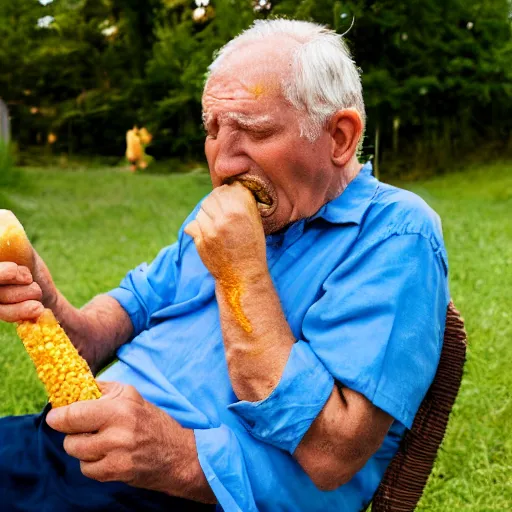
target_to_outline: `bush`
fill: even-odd
[[[13,201],[10,197],[9,192],[20,185],[21,175],[19,171],[14,167],[13,148],[2,140],[0,140],[0,209],[13,209],[14,205]]]

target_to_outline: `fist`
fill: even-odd
[[[217,281],[231,281],[235,275],[238,279],[245,277],[256,277],[267,270],[265,236],[259,211],[255,200],[251,192],[240,183],[236,182],[230,185],[224,185],[214,189],[210,195],[204,200],[195,220],[186,226],[185,232],[193,238],[198,252],[204,264]]]
[[[11,322],[17,322],[27,320],[35,320],[47,306],[51,309],[57,298],[57,291],[47,267],[32,246],[26,235],[23,227],[14,214],[8,210],[0,210],[0,320]]]

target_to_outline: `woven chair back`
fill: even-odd
[[[444,436],[450,414],[461,383],[466,353],[467,338],[462,318],[451,301],[447,313],[444,341],[439,364],[435,377],[417,413],[411,430],[407,431],[397,453],[389,465],[372,501],[372,512],[412,512],[416,507],[433,467],[436,456]]]

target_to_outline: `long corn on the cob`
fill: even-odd
[[[49,309],[45,309],[36,322],[28,321],[21,322],[17,328],[17,332],[36,367],[38,376],[45,386],[51,403],[53,407],[59,407],[83,400],[95,399],[101,397],[101,393],[87,363],[80,355]]]
[[[87,363],[79,354],[62,328],[57,321],[51,310],[45,309],[36,321],[24,321],[19,323],[17,329],[18,334],[35,365],[38,376],[45,386],[52,406],[57,407],[69,404],[81,400],[95,399],[100,397],[101,393]],[[22,226],[11,211],[0,210],[0,261],[11,261],[21,265],[27,265],[32,271],[32,258],[33,250]]]

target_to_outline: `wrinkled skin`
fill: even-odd
[[[203,97],[203,105],[208,133],[205,148],[214,191],[204,202],[199,216],[185,229],[193,238],[202,260],[216,279],[224,343],[233,387],[239,399],[258,400],[266,396],[278,382],[294,341],[282,311],[268,271],[264,235],[277,232],[296,220],[312,215],[326,202],[340,193],[360,169],[355,153],[362,127],[360,118],[352,111],[339,111],[316,141],[310,142],[301,136],[300,115],[281,96],[280,83],[289,66],[289,52],[294,43],[288,40],[263,42],[237,51],[209,81]],[[112,383],[103,387],[104,396],[100,400],[73,404],[51,412],[47,419],[49,426],[67,434],[65,448],[70,455],[79,458],[84,475],[102,481],[115,480],[207,503],[215,503],[215,498],[199,465],[193,431],[184,428],[158,408],[145,401],[133,387]],[[0,318],[11,321],[36,315],[35,308],[52,307],[77,346],[94,345],[93,361],[102,361],[130,338],[130,320],[120,306],[107,303],[105,297],[80,311],[74,309],[56,292],[46,267],[40,260],[35,275],[13,264],[0,269]],[[342,413],[344,406],[335,391],[295,456],[315,482],[323,486],[328,477],[346,474],[346,467],[338,467],[346,458],[338,447],[341,427],[353,424]],[[227,268],[244,290],[240,302],[253,329],[249,332],[241,329],[229,303],[230,286],[223,287]],[[110,306],[109,322],[98,314]],[[334,446],[325,455],[317,446]],[[252,193],[236,181],[250,184]],[[258,194],[263,203],[258,205],[254,197]],[[333,425],[331,437],[325,425]],[[357,438],[357,443],[365,446],[365,440]],[[21,288],[9,288],[12,283]]]
[[[194,238],[198,252],[203,262],[217,281],[230,282],[234,276],[251,276],[256,278],[262,273],[266,271],[266,248],[262,220],[255,200],[250,191],[238,182],[231,185],[223,185],[216,188],[203,202],[196,219],[186,227],[186,233]]]
[[[243,48],[228,57],[222,68],[209,79],[203,97],[204,122],[207,133],[205,149],[214,191],[204,202],[196,219],[187,227],[186,232],[194,238],[201,258],[214,277],[218,276],[228,261],[240,279],[265,271],[267,267],[263,235],[277,232],[294,221],[313,215],[327,202],[340,194],[361,167],[355,156],[356,145],[362,128],[359,116],[352,111],[341,112],[313,143],[300,135],[303,115],[285,100],[281,92],[281,84],[289,67],[290,53],[296,43],[287,39],[279,41],[280,52],[276,58],[274,41]],[[241,188],[234,186],[238,181],[254,191],[246,195]],[[272,205],[264,204],[248,197],[250,195]]]
[[[184,231],[192,236],[201,259],[216,280],[216,292],[227,364],[233,391],[240,400],[257,401],[265,399],[278,385],[295,341],[284,314],[267,266],[264,235],[277,232],[296,220],[313,215],[327,202],[340,194],[361,169],[356,157],[357,145],[362,133],[362,123],[358,113],[351,109],[335,112],[314,143],[301,136],[301,114],[287,103],[281,95],[280,84],[290,64],[291,41],[280,39],[241,48],[227,59],[208,82],[203,98],[204,117],[207,134],[205,149],[214,191],[204,202],[195,220]],[[393,419],[356,392],[345,390],[343,396],[335,386],[330,397],[293,454],[296,459],[319,489],[332,490],[349,481],[381,443]]]
[[[342,170],[339,162],[333,162],[332,156],[333,142],[330,132],[324,130],[318,139],[312,142],[301,136],[301,123],[303,115],[285,101],[280,91],[284,73],[289,67],[289,52],[295,43],[288,41],[280,41],[282,51],[277,59],[272,51],[272,59],[265,57],[266,51],[274,47],[276,43],[260,44],[257,53],[253,47],[242,49],[229,57],[222,69],[213,75],[207,84],[203,98],[204,119],[207,132],[205,151],[214,188],[236,180],[257,179],[276,203],[274,211],[269,215],[262,214],[262,223],[266,234],[272,233],[301,218],[313,215],[322,205],[339,194],[360,167],[355,160],[353,168]]]
[[[101,482],[118,481],[134,486],[180,496],[187,487],[187,475],[193,472],[193,454],[190,450],[190,431],[183,428],[175,420],[160,409],[142,398],[135,388],[115,382],[99,382],[103,396],[99,400],[79,402],[50,411],[47,417],[47,423],[54,429],[67,434],[64,441],[64,449],[71,456],[79,460],[82,473],[86,476]]]

